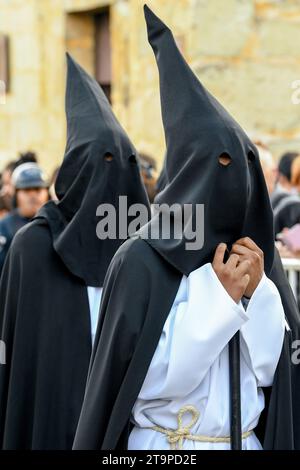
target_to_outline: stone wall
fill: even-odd
[[[93,73],[94,33],[91,14],[103,6],[111,5],[111,27],[113,82],[112,97],[114,110],[138,148],[153,155],[161,162],[164,154],[164,140],[160,114],[158,80],[154,57],[147,40],[142,8],[144,0],[0,0],[0,32],[10,35],[11,89],[4,104],[0,104],[0,163],[14,157],[19,150],[33,149],[39,152],[41,163],[49,170],[59,163],[64,152],[65,138],[64,98],[65,82],[65,50],[69,50],[89,72]],[[171,27],[186,58],[205,85],[229,109],[250,134],[268,141],[276,157],[286,149],[300,149],[300,105],[291,96],[297,92],[292,86],[300,77],[300,0],[149,0],[148,3]]]
[[[292,95],[297,92],[291,88],[294,81],[300,80],[300,0],[275,1],[229,0],[191,0],[171,1],[153,0],[148,3],[171,26],[187,60],[208,89],[221,101],[251,135],[268,141],[276,158],[287,149],[296,149],[300,151],[300,104],[293,104]],[[163,156],[164,142],[161,132],[157,77],[157,72],[152,52],[147,44],[141,8],[143,0],[132,0],[131,5],[131,27],[133,36],[130,55],[131,59],[129,126],[131,134],[139,145],[151,151],[159,158]]]
[[[31,149],[39,153],[42,164],[50,171],[61,158],[63,150],[65,129],[63,106],[64,106],[64,52],[65,48],[64,31],[64,19],[60,0],[0,0],[0,32],[8,34],[10,41],[10,91],[6,97],[6,103],[0,106],[0,163],[15,157],[19,151]]]

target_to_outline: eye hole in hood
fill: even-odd
[[[232,161],[232,160],[229,154],[227,153],[222,153],[218,158],[219,162],[221,165],[226,167],[230,165]]]
[[[114,157],[113,156],[110,152],[106,152],[104,156],[104,160],[107,162],[111,162],[112,161]]]

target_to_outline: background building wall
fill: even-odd
[[[287,149],[300,149],[300,105],[293,104],[292,97],[297,92],[291,88],[295,80],[300,80],[300,0],[275,0],[267,1],[255,0],[183,0],[174,2],[157,0],[153,0],[148,2],[163,19],[170,25],[187,60],[198,76],[212,93],[224,104],[250,134],[264,139],[269,143],[276,157]],[[152,52],[147,44],[140,0],[132,0],[131,5],[132,20],[131,27],[132,34],[137,37],[131,41],[131,61],[129,127],[135,142],[152,150],[158,157],[162,156],[164,146],[161,131],[157,77],[157,73]]]
[[[0,106],[0,163],[15,157],[18,152],[31,149],[39,153],[41,162],[51,170],[61,156],[64,139],[64,117],[63,112],[64,96],[64,86],[62,78],[64,74],[64,51],[65,47],[63,14],[60,0],[0,0],[0,32],[8,35],[10,43],[10,90],[6,97],[6,103]]]
[[[15,157],[18,152],[30,149],[38,152],[42,165],[49,171],[61,161],[64,152],[65,140],[64,94],[65,88],[65,50],[69,51],[90,73],[94,73],[95,37],[93,15],[104,7],[110,7],[110,28],[112,55],[112,103],[116,113],[138,149],[150,153],[161,162],[164,154],[164,141],[160,113],[157,69],[152,51],[147,41],[143,12],[143,0],[0,0],[0,32],[10,37],[10,65],[11,87],[4,104],[0,104],[0,163]],[[300,97],[291,85],[300,78],[300,0],[149,0],[148,3],[172,28],[182,52],[203,83],[229,110],[249,133],[268,141],[276,157],[286,149],[300,149],[300,104],[293,104],[292,96]]]

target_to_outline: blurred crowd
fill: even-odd
[[[260,155],[261,162],[267,185],[274,214],[274,225],[277,247],[280,253],[283,258],[300,258],[300,153],[296,151],[284,153],[276,164],[269,149],[262,142],[256,142]]]
[[[51,199],[55,201],[56,197],[54,187],[59,168],[56,168],[50,178],[46,177],[38,162],[37,155],[31,151],[20,154],[16,160],[11,161],[4,167],[0,176],[0,273],[1,273],[5,258],[12,240],[16,232],[33,218],[43,204]],[[256,141],[256,145],[259,151],[262,167],[265,177],[274,215],[276,243],[282,257],[300,258],[300,155],[297,151],[284,153],[276,164],[269,147],[260,141]],[[140,157],[141,173],[150,201],[153,202],[155,195],[164,186],[163,171],[157,179],[157,167],[155,158],[141,152]]]
[[[4,167],[0,176],[0,274],[9,247],[16,232],[33,218],[43,204],[51,199],[56,200],[54,187],[59,168],[55,169],[51,177],[47,178],[39,165],[37,155],[33,152],[29,151],[20,154],[16,160],[11,161]],[[277,246],[282,257],[300,258],[300,153],[295,151],[284,153],[276,164],[271,152],[263,142],[257,140],[256,144],[260,154],[261,163],[267,185],[274,214],[275,233]],[[157,180],[157,168],[155,158],[141,152],[140,159],[142,176],[150,201],[153,202],[155,195],[162,185],[163,173]]]

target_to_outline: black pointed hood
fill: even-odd
[[[98,83],[83,70],[71,57],[67,54],[67,81],[66,96],[67,142],[65,154],[55,185],[58,203],[50,202],[42,208],[37,217],[47,218],[52,234],[54,248],[69,271],[81,279],[86,285],[98,287],[102,286],[107,268],[115,252],[124,240],[118,238],[101,240],[97,237],[96,228],[101,218],[95,214],[100,204],[112,204],[116,209],[116,220],[118,225],[119,196],[127,196],[127,205],[140,203],[150,207],[141,178],[135,149],[124,130],[118,122],[104,93]]]
[[[272,267],[274,251],[273,216],[257,150],[243,130],[224,108],[202,85],[180,53],[170,29],[145,5],[144,9],[149,41],[155,55],[159,72],[162,117],[164,126],[167,149],[164,167],[164,177],[168,183],[164,190],[157,196],[155,203],[180,204],[193,204],[193,211],[188,223],[196,227],[195,204],[204,204],[204,247],[198,251],[186,250],[186,238],[166,240],[149,238],[148,241],[159,253],[184,274],[188,274],[201,265],[212,260],[217,243],[224,242],[230,245],[242,236],[249,236],[264,250],[266,271]],[[225,167],[219,162],[219,158],[224,152],[231,157],[231,163]],[[150,224],[155,233],[161,216],[158,212]],[[142,231],[144,238],[149,227],[147,226]]]

